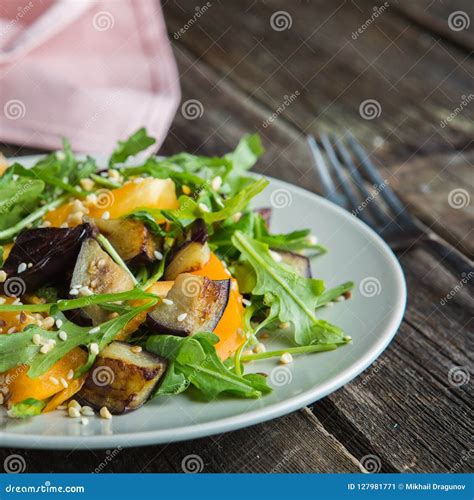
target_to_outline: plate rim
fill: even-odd
[[[388,346],[396,334],[403,319],[406,307],[407,291],[405,276],[398,260],[388,245],[373,229],[344,209],[317,194],[285,181],[255,172],[251,173],[257,176],[269,179],[271,183],[296,192],[308,200],[315,199],[332,211],[338,213],[345,219],[354,225],[383,250],[395,279],[396,303],[391,312],[390,322],[368,352],[343,371],[333,376],[325,383],[303,393],[262,408],[243,413],[235,416],[222,418],[215,421],[198,424],[187,425],[173,429],[164,429],[149,431],[130,432],[113,435],[69,436],[52,436],[20,434],[0,430],[1,446],[29,449],[74,449],[80,447],[91,449],[101,449],[120,446],[122,448],[147,445],[155,445],[201,438],[232,431],[265,422],[293,412],[334,392],[358,376],[372,364]],[[15,161],[30,161],[45,155],[27,155],[15,157]]]

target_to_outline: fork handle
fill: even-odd
[[[456,249],[452,247],[436,236],[432,236],[423,240],[424,246],[436,257],[459,279],[468,277],[468,283],[474,275],[469,273],[474,273],[474,268],[472,262]]]

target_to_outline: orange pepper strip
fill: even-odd
[[[232,278],[232,285],[228,304],[219,322],[213,332],[221,339],[215,346],[217,353],[222,360],[226,359],[234,353],[243,343],[245,339],[242,334],[244,308],[242,304],[242,297],[239,292],[236,280]],[[200,276],[205,276],[213,280],[230,279],[225,266],[213,252],[209,261],[202,269],[191,273]]]
[[[88,374],[85,374],[80,377],[69,382],[68,387],[62,390],[52,397],[43,410],[43,414],[54,410],[59,406],[69,399],[81,389],[86,379]]]
[[[118,218],[123,216],[138,208],[146,207],[158,209],[176,209],[180,207],[176,195],[174,182],[170,179],[164,179],[146,178],[139,182],[129,181],[119,188],[110,190],[103,190],[98,192],[97,201],[95,202],[84,200],[83,203],[89,210],[88,215],[94,218],[100,218],[107,211],[110,218]],[[68,217],[75,211],[74,202],[69,202],[51,211],[45,216],[45,220],[49,222],[53,227],[58,227],[62,224],[68,221]]]
[[[30,378],[27,374],[29,368],[26,364],[11,369],[4,373],[9,393],[8,404],[13,405],[29,398],[33,398],[39,400],[44,400],[62,391],[64,387],[61,383],[61,378],[67,381],[67,375],[71,369],[74,371],[85,363],[87,359],[87,353],[78,347],[72,350],[59,360],[44,374],[36,378]]]

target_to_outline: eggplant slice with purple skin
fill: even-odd
[[[24,231],[18,236],[12,249],[4,264],[3,269],[9,278],[19,278],[25,283],[24,293],[32,293],[42,286],[64,277],[73,267],[83,242],[92,235],[93,229],[89,224],[84,224],[71,228],[35,228]],[[4,282],[0,287],[0,293],[4,293]],[[17,272],[23,268],[26,264],[26,269],[21,272]]]
[[[139,221],[128,219],[111,219],[107,220],[101,219],[89,219],[92,225],[96,227],[99,232],[107,238],[113,247],[124,261],[131,266],[151,263],[156,260],[155,251],[162,249],[162,237],[160,240],[152,234],[150,230],[143,223]]]
[[[207,229],[203,220],[199,219],[195,221],[192,227],[187,240],[173,253],[164,275],[164,280],[174,280],[179,275],[183,273],[189,273],[200,269],[209,262],[211,253],[207,243],[208,235]]]
[[[72,277],[70,286],[71,290],[77,290],[77,294],[71,298],[75,298],[78,296],[96,294],[116,293],[128,291],[134,289],[134,283],[131,277],[124,269],[114,262],[112,258],[102,249],[97,241],[93,238],[88,238],[82,244],[76,263]],[[99,324],[110,319],[110,312],[97,305],[91,305],[82,309],[83,313],[89,317],[94,325]]]
[[[155,387],[160,382],[166,371],[168,364],[166,359],[146,351],[137,352],[132,345],[124,342],[114,341],[102,350],[96,359],[88,375],[82,388],[77,397],[83,404],[87,404],[97,409],[107,407],[112,414],[120,414],[137,409],[147,401]]]
[[[231,283],[231,279],[221,280],[211,280],[206,277],[185,273],[178,276],[173,286],[167,295],[147,316],[147,323],[150,329],[159,334],[167,334],[179,336],[188,336],[198,332],[206,331],[210,332],[214,330],[222,316],[227,305],[229,298]]]
[[[281,262],[289,266],[298,274],[303,277],[308,278],[312,278],[310,259],[304,255],[289,251],[286,251],[278,249],[271,249],[271,251],[281,257]]]
[[[262,207],[264,208],[259,208],[254,210],[254,213],[255,212],[261,216],[265,224],[266,229],[270,228],[271,219],[272,215],[272,208],[268,207]]]

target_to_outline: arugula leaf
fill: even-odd
[[[41,194],[45,186],[44,182],[40,180],[14,176],[11,170],[8,175],[4,174],[0,179],[0,230],[7,229],[21,220],[24,216],[30,212],[36,202],[38,202]]]
[[[203,219],[207,224],[211,224],[215,222],[227,219],[233,215],[244,210],[247,206],[250,200],[264,189],[269,183],[268,179],[260,178],[260,179],[245,187],[233,197],[225,200],[222,209],[212,212],[204,211],[197,202],[188,196],[182,196],[179,198],[180,208],[169,212],[176,217],[191,222],[199,218]]]
[[[61,330],[66,332],[68,336],[66,341],[62,341],[59,337],[59,331],[46,330],[36,325],[30,325],[20,334],[0,335],[0,373],[24,363],[30,366],[28,375],[33,378],[40,376],[47,371],[50,367],[74,348],[81,345],[87,346],[94,342],[98,343],[100,350],[111,342],[115,337],[126,325],[132,319],[141,312],[150,307],[149,303],[101,324],[98,332],[90,334],[91,327],[81,327],[67,320],[64,316],[60,315],[63,322]],[[34,334],[39,334],[41,338],[55,341],[55,347],[45,354],[40,353],[40,347],[32,342]],[[93,363],[95,356],[89,356],[87,363],[76,375],[84,373]]]
[[[171,374],[169,380],[166,376],[161,389],[157,391],[157,395],[162,394],[172,394],[174,389],[182,392],[190,384],[197,388],[206,400],[214,399],[222,393],[226,393],[249,398],[258,398],[265,392],[272,391],[262,375],[255,374],[239,376],[227,368],[217,355],[214,345],[218,342],[219,338],[211,333],[198,333],[191,337],[181,338],[173,336],[162,335],[152,336],[147,340],[146,349],[170,360]]]
[[[232,171],[232,176],[241,176],[253,166],[264,151],[259,134],[254,134],[252,135],[246,135],[241,139],[234,152],[226,154],[224,158],[229,159],[232,163],[233,168]]]
[[[343,337],[343,331],[337,327],[317,318],[314,311],[318,302],[318,298],[324,290],[324,285],[322,281],[310,278],[304,278],[293,272],[287,267],[279,264],[271,256],[268,245],[257,241],[241,232],[237,231],[232,238],[234,246],[241,252],[241,259],[248,262],[252,267],[255,273],[256,283],[252,293],[258,296],[263,296],[265,304],[270,307],[270,313],[262,325],[266,325],[278,318],[281,322],[291,322],[294,326],[296,343],[302,345],[309,345],[317,342],[326,343],[336,343],[341,341]]]
[[[27,399],[13,405],[8,412],[9,416],[15,418],[26,418],[39,415],[43,409],[46,405],[46,401],[43,401],[32,398]]]
[[[141,128],[127,139],[124,141],[119,141],[118,145],[112,154],[109,160],[109,165],[112,166],[118,163],[123,163],[131,156],[133,156],[149,147],[157,141],[152,137],[148,136],[145,128]]]
[[[318,308],[323,306],[330,302],[334,301],[337,298],[342,295],[346,292],[351,291],[355,284],[351,281],[342,284],[329,290],[325,290],[318,298],[316,306]]]

